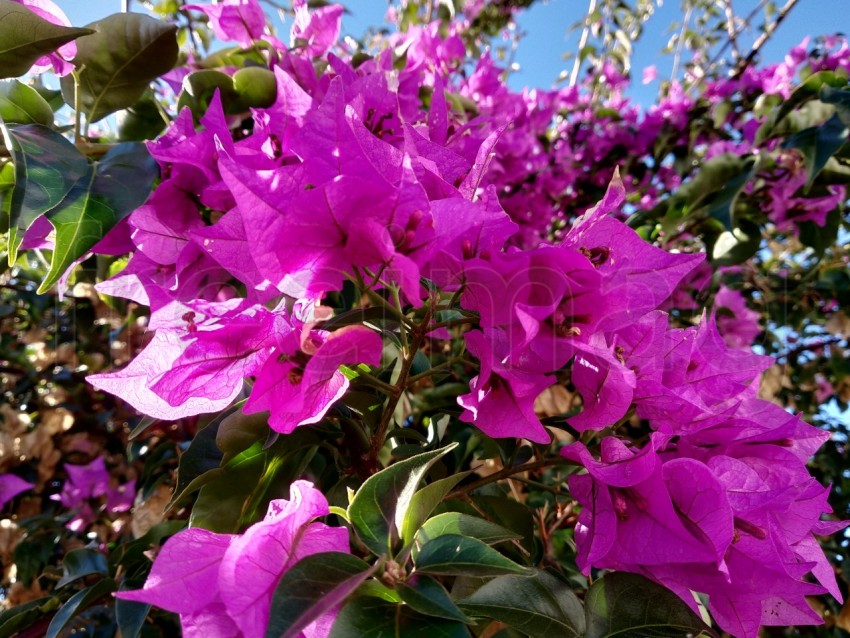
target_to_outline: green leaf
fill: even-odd
[[[456,443],[441,449],[427,452],[398,462],[368,478],[358,490],[348,508],[349,518],[358,536],[368,548],[378,555],[392,551],[400,537],[400,531],[404,525],[404,521],[418,486],[434,463],[458,445]]]
[[[144,97],[135,104],[117,114],[119,140],[124,141],[143,141],[155,138],[165,129],[166,123],[158,107],[154,97],[149,95]]]
[[[51,53],[65,44],[93,32],[87,28],[68,27],[54,24],[40,17],[22,5],[8,0],[0,0],[0,77],[4,78],[21,76],[28,72],[38,58]]]
[[[234,82],[232,77],[220,71],[205,69],[190,73],[183,80],[182,89],[178,98],[178,111],[187,106],[198,121],[206,112],[217,90],[218,91],[224,112],[230,114],[244,110],[240,105],[239,96],[234,87]]]
[[[560,638],[581,636],[585,630],[585,611],[579,599],[568,585],[553,575],[538,569],[532,577],[508,575],[493,579],[470,596],[458,602],[459,606],[470,615],[498,620],[528,635],[537,638]]]
[[[80,104],[88,123],[93,123],[118,110],[131,107],[139,101],[152,81],[172,69],[176,63],[179,51],[176,37],[177,27],[140,13],[118,13],[88,25],[95,32],[79,39],[74,63],[78,70],[80,89]],[[75,82],[72,75],[61,78],[62,93],[68,105],[75,105]]]
[[[143,203],[150,193],[154,179],[159,175],[158,166],[148,153],[144,145],[139,143],[127,142],[112,148],[101,160],[92,163],[93,167],[88,179],[79,180],[60,206],[47,212],[47,217],[55,230],[55,245],[49,270],[37,292],[43,293],[50,289],[70,266],[92,248],[109,230]]]
[[[462,480],[471,473],[467,471],[455,474],[427,485],[416,492],[411,500],[410,506],[404,518],[401,532],[403,541],[407,543],[412,541],[417,532],[433,511],[442,501],[445,496]]]
[[[422,546],[415,561],[416,571],[439,575],[493,576],[512,573],[517,574],[529,574],[528,570],[509,559],[480,540],[455,534],[447,534],[438,537]]]
[[[142,630],[142,628],[151,608],[150,604],[141,603],[134,601],[115,599],[115,616],[121,638],[138,638]]]
[[[234,412],[239,408],[231,407],[217,417],[195,434],[187,450],[181,455],[178,468],[177,483],[171,498],[165,509],[166,513],[189,494],[200,489],[207,482],[219,473],[223,455],[216,443],[216,439],[220,426],[225,418]]]
[[[216,476],[202,487],[193,506],[190,518],[190,527],[201,527],[218,533],[234,533],[239,531],[241,511],[256,488],[263,474],[266,455],[262,445],[258,442],[229,461]]]
[[[61,606],[61,600],[57,597],[44,597],[17,605],[0,612],[0,637],[5,638],[12,636],[36,622],[46,617]]]
[[[57,638],[80,613],[98,601],[105,598],[116,590],[116,583],[111,579],[104,579],[78,592],[67,601],[52,619],[46,634],[46,638]]]
[[[240,99],[241,104],[245,107],[266,108],[274,104],[277,96],[277,86],[274,72],[262,67],[248,67],[237,70],[233,75],[233,86]]]
[[[452,534],[470,537],[488,544],[493,544],[509,540],[520,539],[520,535],[500,525],[475,516],[458,512],[445,512],[426,521],[415,536],[421,545],[446,534]]]
[[[587,628],[585,638],[606,638],[610,637],[625,638],[679,638],[684,635],[699,636],[715,636],[710,628],[674,593],[642,576],[627,573],[613,572],[596,581],[587,594],[585,600],[586,622]]]
[[[824,167],[829,159],[847,142],[850,135],[850,130],[838,115],[834,115],[822,125],[805,129],[793,134],[782,144],[782,148],[795,148],[801,152],[805,161],[807,172],[807,188],[811,187],[812,183]]]
[[[4,123],[39,124],[50,127],[53,123],[53,111],[45,99],[34,89],[16,80],[0,82],[0,118]]]
[[[15,172],[15,187],[12,192],[10,214],[10,263],[14,263],[20,238],[18,231],[24,231],[44,212],[59,207],[76,184],[91,173],[90,162],[73,144],[59,134],[45,127],[36,125],[3,127],[5,145],[12,154]]]
[[[710,201],[707,206],[709,215],[722,222],[726,229],[731,231],[735,227],[734,211],[737,200],[746,185],[755,172],[756,162],[754,158],[748,158],[744,164],[744,171],[728,180],[721,189]]]
[[[760,246],[762,237],[760,228],[755,224],[747,220],[738,220],[738,227],[730,231],[725,231],[721,233],[715,242],[711,250],[712,259],[715,264],[722,265],[734,265],[742,263],[756,253]]]
[[[57,587],[62,587],[81,578],[94,574],[99,574],[106,575],[108,572],[108,566],[106,556],[97,550],[88,548],[79,548],[68,552],[63,559],[63,575],[57,584]]]
[[[371,567],[364,561],[352,555],[338,552],[328,552],[308,556],[298,562],[283,575],[276,588],[272,599],[269,622],[265,638],[296,638],[304,628],[348,598],[377,568],[377,564]]]
[[[819,98],[823,103],[835,105],[836,113],[846,125],[850,126],[850,90],[845,86],[842,88],[835,88],[827,85],[821,88]]]
[[[91,162],[60,134],[40,125],[5,126],[6,141],[13,154],[16,182],[12,195],[10,222],[10,261],[14,260],[20,240],[16,229],[26,229],[43,212],[55,229],[55,244],[50,267],[39,289],[40,294],[53,286],[67,269],[97,243],[110,229],[144,202],[158,173],[158,167],[141,143],[123,143],[112,148],[100,161]]]
[[[426,615],[471,624],[470,619],[459,609],[443,586],[431,577],[420,574],[415,574],[407,582],[396,585],[396,589],[404,602],[416,611]]]
[[[357,597],[347,603],[339,613],[328,638],[470,638],[470,633],[464,623],[420,615],[406,606],[389,604],[379,599],[368,597]]]

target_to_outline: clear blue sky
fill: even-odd
[[[568,27],[582,17],[587,8],[587,0],[550,0],[538,3],[519,17],[520,28],[528,34],[520,47],[516,60],[521,70],[512,77],[511,84],[515,89],[524,86],[549,87],[568,64],[561,58],[564,52],[577,50],[578,33],[567,33]],[[789,48],[797,44],[807,35],[820,35],[850,31],[850,0],[801,0],[763,51],[763,59],[772,62],[780,61]],[[649,65],[656,64],[662,78],[670,74],[671,56],[661,56],[660,52],[669,39],[671,23],[681,20],[680,3],[675,0],[665,0],[662,6],[650,20],[643,38],[636,44],[633,58],[634,98],[647,104],[653,100],[658,85],[641,86],[641,69]],[[344,19],[344,32],[360,36],[369,25],[382,23],[387,4],[384,0],[342,0],[350,12]],[[121,0],[57,0],[74,25],[82,25],[121,9]],[[757,4],[757,0],[731,0],[736,13],[744,16]],[[749,42],[758,34],[750,32]],[[285,5],[289,0],[278,0]]]

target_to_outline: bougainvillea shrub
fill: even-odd
[[[6,153],[0,171],[8,271],[3,276],[3,429],[0,488],[5,546],[0,635],[181,635],[197,637],[508,636],[718,635],[753,637],[773,626],[850,626],[840,607],[845,594],[846,434],[834,415],[847,407],[847,201],[850,48],[837,37],[795,47],[780,64],[757,66],[749,56],[698,78],[700,56],[647,108],[628,101],[629,66],[615,54],[594,56],[586,76],[561,89],[513,91],[495,55],[498,31],[513,24],[513,3],[405,4],[389,11],[396,28],[367,44],[342,37],[343,6],[294,0],[284,32],[275,33],[257,0],[154,7],[164,19],[127,12],[75,29],[53,3],[0,1],[0,57],[10,77],[0,95]],[[42,80],[47,58],[60,82],[53,90]]]

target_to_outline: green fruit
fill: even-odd
[[[237,71],[233,76],[233,85],[243,104],[249,107],[265,108],[272,105],[276,98],[276,79],[274,73],[267,69],[259,67],[247,67]]]

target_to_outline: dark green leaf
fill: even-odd
[[[271,604],[270,617],[265,638],[295,638],[301,635],[302,630],[324,614],[342,603],[377,569],[377,564],[371,567],[359,558],[346,553],[330,552],[306,556],[285,573],[276,587]]]
[[[537,638],[562,638],[570,636],[580,637],[585,631],[585,614],[582,604],[569,586],[555,576],[539,569],[532,577],[509,575],[498,577],[487,583],[472,595],[457,603],[470,615],[494,619],[511,626],[527,635]]]
[[[748,259],[755,254],[761,244],[761,232],[759,227],[755,224],[746,220],[738,220],[738,227],[730,231],[723,231],[713,245],[711,253],[714,263],[720,265],[734,265],[739,264]]]
[[[423,487],[414,494],[407,513],[404,518],[402,529],[402,538],[405,543],[412,541],[417,532],[433,511],[453,488],[471,472],[460,472],[439,480]]]
[[[745,170],[727,181],[719,192],[710,201],[707,206],[709,215],[718,220],[730,231],[734,228],[735,222],[733,215],[736,201],[754,172],[756,163],[755,159],[751,158],[744,163]]]
[[[531,511],[523,504],[512,499],[498,496],[481,496],[475,495],[472,500],[484,513],[488,519],[518,534],[521,538],[520,542],[525,550],[531,555],[534,551],[534,538],[535,526]]]
[[[455,575],[492,576],[512,573],[517,574],[529,574],[528,570],[509,559],[480,540],[455,534],[445,534],[428,542],[422,546],[415,561],[416,571],[439,575]]]
[[[92,33],[91,29],[68,27],[54,24],[38,16],[21,4],[7,0],[0,0],[0,78],[15,77],[26,74],[38,58],[51,53],[63,45],[87,34]]]
[[[396,588],[403,601],[416,611],[426,615],[452,620],[469,624],[470,620],[457,606],[441,584],[429,576],[419,574],[414,576],[405,583],[398,584]]]
[[[48,628],[45,638],[57,638],[66,627],[73,621],[76,616],[89,607],[107,596],[116,590],[116,583],[110,579],[102,579],[95,584],[80,591],[70,598],[55,615]]]
[[[433,464],[457,445],[453,444],[442,449],[424,453],[398,462],[367,479],[357,492],[348,508],[349,519],[359,537],[367,547],[378,555],[391,551],[399,539],[409,507],[419,484]]]
[[[122,13],[112,15],[88,25],[95,32],[77,41],[77,53],[74,62],[79,70],[80,88],[80,105],[89,123],[95,122],[116,111],[130,107],[137,103],[153,80],[172,69],[177,61],[178,49],[176,37],[177,27],[140,13]],[[61,85],[64,98],[68,104],[75,105],[75,83],[73,77],[69,75],[62,78]]]
[[[783,148],[796,148],[803,154],[808,175],[807,187],[811,186],[814,180],[825,166],[828,160],[847,142],[850,135],[850,130],[838,115],[834,115],[821,126],[807,128],[792,135],[782,144]]]
[[[70,266],[92,248],[111,228],[141,205],[149,196],[154,179],[160,174],[156,163],[151,157],[142,143],[128,142],[114,147],[99,161],[94,163],[89,178],[81,180],[74,186],[60,206],[46,213],[55,230],[55,245],[49,270],[39,288],[38,293],[44,293],[53,286]]]
[[[685,635],[698,636],[714,636],[713,632],[680,598],[665,588],[639,575],[617,572],[607,574],[593,584],[585,599],[586,622],[587,628],[585,638],[606,638],[610,637],[625,638],[680,638]]]
[[[248,448],[256,442],[269,435],[270,431],[268,424],[268,413],[263,412],[247,415],[242,412],[240,403],[240,409],[228,413],[222,421],[216,436],[216,444],[223,453],[225,461]],[[303,436],[303,441],[297,440],[298,434],[294,433],[286,440],[290,443],[287,447],[288,451],[294,451],[296,440],[298,445],[302,447],[313,444],[312,437]]]
[[[786,100],[774,111],[770,115],[767,122],[759,129],[756,139],[756,144],[760,144],[774,133],[774,128],[793,111],[800,105],[812,100],[824,91],[825,87],[833,87],[840,88],[846,86],[848,79],[831,71],[821,71],[811,75],[793,91],[790,97]]]
[[[10,213],[10,262],[15,262],[17,246],[23,233],[42,213],[60,207],[74,186],[91,173],[91,165],[87,158],[70,142],[59,134],[45,127],[36,125],[4,127],[5,144],[12,154],[15,170],[15,187],[12,193]]]
[[[127,600],[115,599],[115,615],[121,638],[137,638],[140,634],[145,621],[151,608],[151,605]]]
[[[62,587],[81,578],[94,574],[99,574],[106,575],[108,572],[108,568],[106,556],[102,553],[94,549],[86,548],[81,548],[71,551],[66,554],[63,560],[63,575],[56,587]]]
[[[19,239],[15,229],[25,229],[43,212],[55,229],[55,245],[50,268],[38,291],[43,292],[50,288],[72,264],[93,246],[116,224],[144,202],[158,173],[157,165],[141,143],[126,143],[113,147],[99,162],[91,162],[60,134],[40,125],[7,126],[7,143],[11,146],[15,167],[16,183],[12,194],[10,230],[10,242],[16,249]],[[14,251],[10,245],[10,260],[14,259]]]
[[[348,602],[339,613],[328,638],[469,638],[470,634],[464,623],[443,619],[424,616],[417,613],[406,606],[389,604],[379,599],[368,597],[358,597]]]
[[[5,123],[40,124],[50,127],[53,123],[53,112],[50,106],[35,89],[16,80],[0,82],[0,118]]]
[[[239,408],[231,407],[214,419],[197,433],[191,442],[188,449],[181,455],[178,469],[177,484],[166,508],[167,512],[189,494],[200,489],[203,485],[214,477],[219,471],[223,455],[216,443],[219,428],[226,417],[235,412]]]
[[[474,538],[488,544],[522,538],[519,534],[497,524],[475,516],[458,512],[445,512],[426,521],[421,527],[416,535],[417,540],[421,543],[426,543],[431,540],[447,534],[454,534]]]
[[[239,531],[241,511],[252,494],[258,487],[258,483],[262,477],[266,456],[262,444],[258,442],[226,463],[221,472],[202,487],[192,509],[190,525],[194,527],[200,527],[221,533],[234,533]]]
[[[219,93],[224,113],[233,113],[243,110],[239,105],[239,97],[234,87],[232,77],[217,70],[199,70],[191,73],[184,78],[181,92],[178,99],[178,109],[189,108],[197,121],[206,113],[208,107],[216,92]]]
[[[28,627],[52,613],[62,605],[59,597],[45,597],[23,603],[0,612],[0,638],[7,638]]]
[[[117,116],[119,140],[124,141],[142,141],[155,138],[165,129],[166,123],[153,97],[149,95],[143,98],[134,105],[121,112]]]

